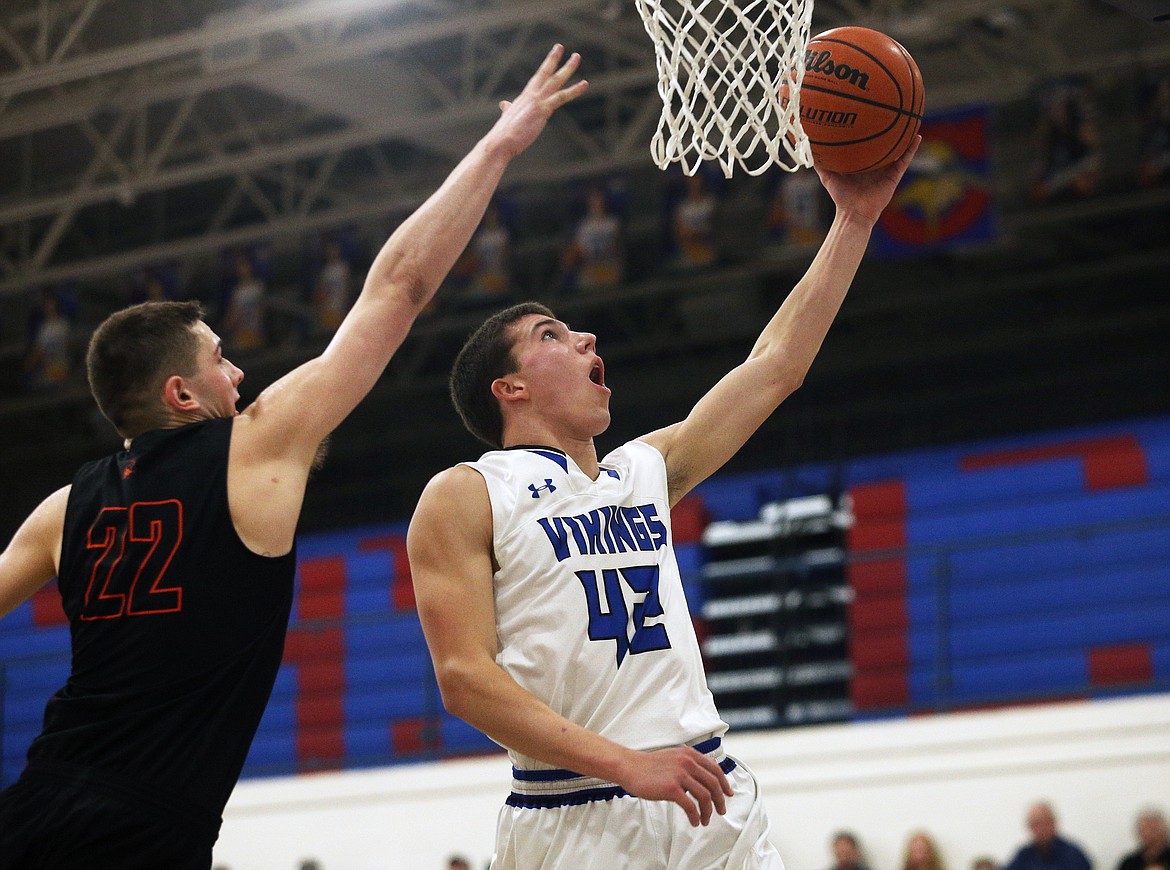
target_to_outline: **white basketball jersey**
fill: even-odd
[[[590,480],[565,453],[550,448],[524,447],[493,451],[471,464],[486,480],[492,508],[494,552],[499,565],[494,580],[498,643],[497,662],[523,687],[570,721],[634,749],[655,749],[721,735],[726,731],[706,684],[703,664],[673,551],[665,463],[657,448],[633,440],[604,458],[598,480]],[[512,764],[522,771],[549,767],[536,760],[511,751]]]

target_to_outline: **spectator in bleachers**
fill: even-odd
[[[1141,100],[1142,126],[1139,177],[1144,187],[1170,182],[1170,71],[1163,71],[1148,78],[1144,85]]]
[[[30,342],[23,361],[24,383],[28,389],[38,391],[60,387],[67,381],[72,369],[72,327],[59,291],[55,288],[45,288],[40,292],[39,305],[30,319]]]
[[[230,286],[225,316],[222,327],[224,341],[232,350],[249,350],[261,347],[265,342],[266,286],[263,280],[258,276],[253,258],[247,253],[241,252],[234,257],[234,280]]]
[[[471,866],[468,859],[460,855],[453,855],[448,860],[448,870],[471,870]]]
[[[998,870],[999,865],[992,857],[984,855],[975,858],[971,863],[971,870]]]
[[[1148,807],[1139,812],[1135,821],[1135,831],[1139,846],[1121,859],[1117,870],[1145,870],[1155,865],[1170,866],[1170,834],[1165,816],[1158,808]]]
[[[173,264],[166,264],[140,270],[131,277],[128,298],[129,304],[137,304],[141,302],[175,300],[180,298],[177,266]]]
[[[1041,114],[1035,131],[1037,160],[1033,173],[1033,196],[1036,201],[1045,202],[1061,195],[1082,197],[1094,192],[1098,181],[1100,161],[1100,136],[1092,104],[1086,87],[1078,82],[1059,82],[1043,97]]]
[[[906,843],[902,870],[946,870],[946,866],[941,857],[936,843],[932,837],[924,831],[916,831],[909,836]]]
[[[352,269],[351,264],[343,251],[341,243],[336,237],[328,236],[323,243],[323,262],[317,274],[312,296],[312,303],[318,328],[330,334],[335,331],[348,311],[352,300]]]
[[[489,208],[458,266],[457,270],[464,283],[463,290],[453,299],[457,306],[467,308],[497,303],[509,296],[512,288],[511,259],[511,234],[497,203],[493,203]]]
[[[157,276],[148,272],[144,272],[135,278],[132,287],[129,300],[131,304],[149,301],[163,301],[168,299],[164,286]]]
[[[817,245],[824,239],[828,226],[824,190],[813,171],[801,170],[794,173],[778,172],[778,180],[769,209],[767,221],[769,234],[775,242],[798,247],[809,247]]]
[[[834,861],[828,870],[870,870],[864,858],[863,851],[858,837],[852,831],[842,830],[835,833],[831,840],[831,851]]]
[[[718,202],[701,170],[685,178],[683,195],[674,206],[671,225],[675,264],[682,269],[697,269],[713,265],[717,258],[715,223]]]
[[[566,282],[570,288],[590,290],[616,286],[621,281],[624,270],[624,249],[621,220],[609,203],[604,189],[598,185],[592,185],[586,195],[586,211],[576,226],[572,239],[564,254]]]
[[[1026,824],[1031,834],[1031,841],[1020,848],[1003,870],[1091,870],[1091,863],[1082,849],[1075,843],[1059,835],[1057,815],[1048,802],[1037,802],[1027,811]]]
[[[298,870],[322,870],[322,864],[318,859],[312,858],[301,860],[298,866]]]

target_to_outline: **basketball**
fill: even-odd
[[[843,26],[826,31],[810,39],[805,52],[805,70],[800,92],[800,118],[815,160],[829,170],[842,173],[857,173],[881,168],[901,158],[919,130],[924,106],[924,92],[921,74],[912,56],[897,42],[879,31],[857,26]]]

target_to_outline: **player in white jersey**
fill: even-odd
[[[609,391],[593,334],[573,331],[542,304],[523,303],[489,317],[462,348],[451,375],[452,398],[470,431],[495,449],[474,462],[441,471],[426,487],[409,528],[408,547],[420,615],[446,708],[508,748],[515,769],[511,794],[501,812],[493,868],[783,868],[767,838],[768,824],[754,778],[742,764],[725,755],[721,739],[725,731],[709,692],[673,554],[668,511],[692,488],[720,468],[803,380],[838,310],[864,253],[872,227],[890,199],[918,143],[895,166],[871,173],[845,176],[816,169],[837,207],[832,227],[808,270],[764,329],[745,362],[728,373],[698,402],[686,419],[630,442],[599,461],[594,441],[609,426]]]

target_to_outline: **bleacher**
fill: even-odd
[[[1170,688],[1170,417],[1087,429],[864,458],[834,467],[824,465],[717,477],[705,483],[673,512],[674,533],[687,594],[702,637],[705,549],[699,540],[708,521],[756,523],[767,504],[842,487],[852,511],[847,541],[849,699],[855,720]],[[400,523],[303,537],[298,550],[297,588],[283,666],[245,768],[246,777],[361,767],[498,751],[493,741],[444,712],[415,609],[404,541],[405,525]],[[9,783],[19,773],[27,746],[39,729],[45,701],[68,674],[69,636],[54,586],[42,590],[0,623],[3,760],[0,782]]]
[[[1160,420],[1005,443],[954,448],[856,468],[851,491],[855,519],[851,534],[853,702],[859,714],[932,710],[1093,695],[1170,686],[1170,468],[1166,460],[1170,439],[1170,421]]]

